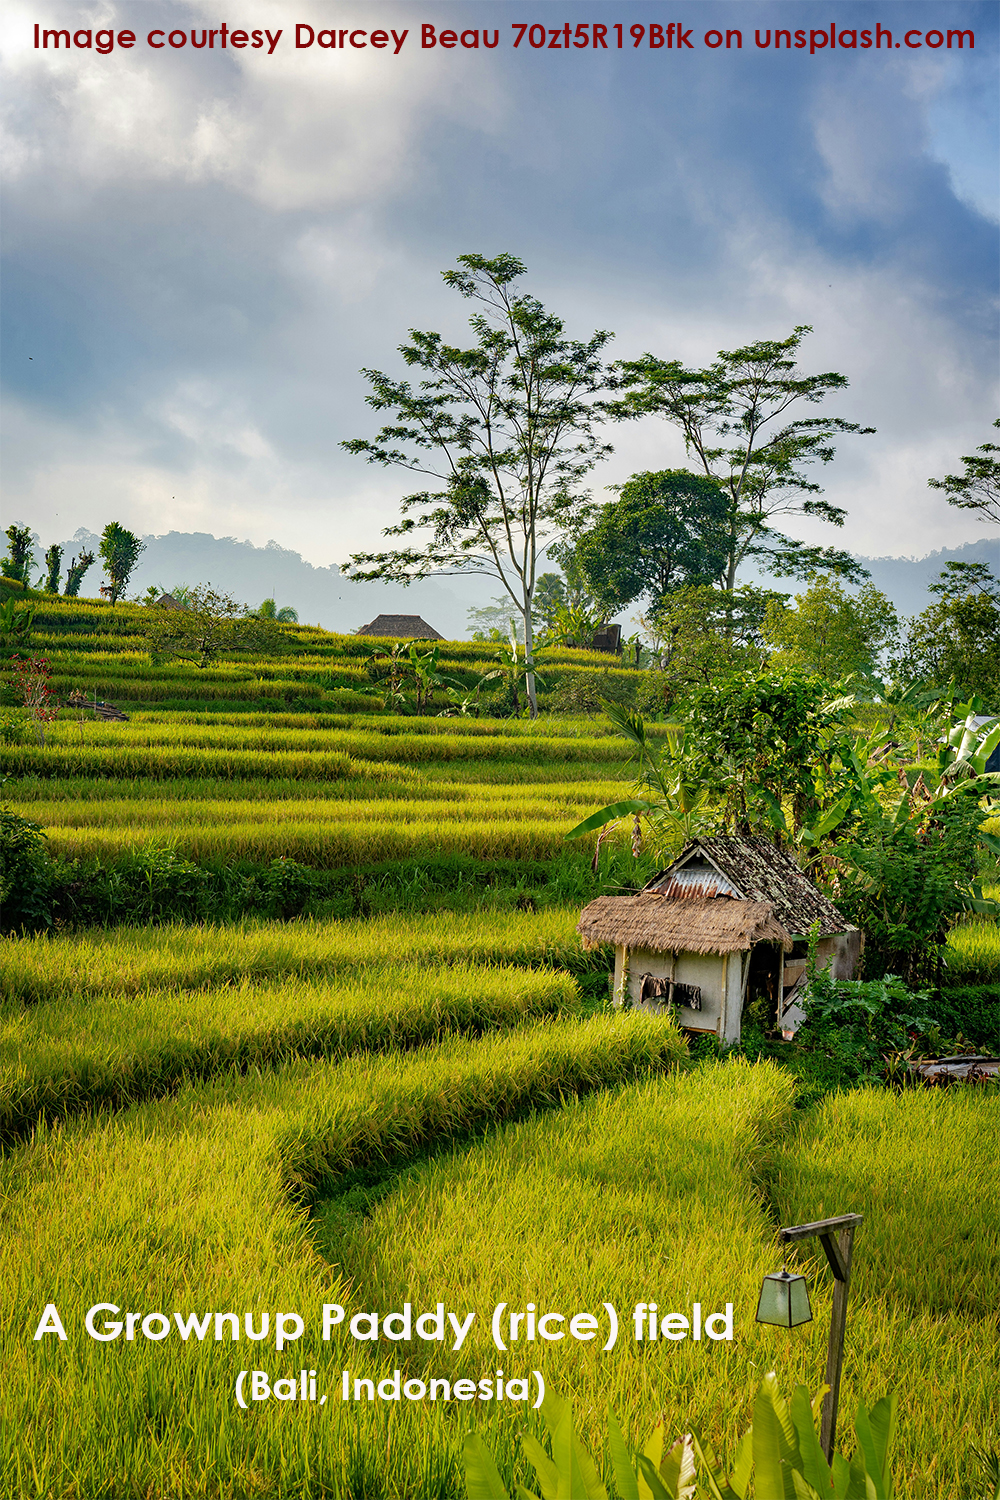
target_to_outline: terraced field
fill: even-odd
[[[454,1383],[542,1378],[573,1398],[587,1438],[602,1432],[609,1402],[636,1446],[663,1409],[671,1433],[697,1428],[723,1451],[745,1426],[754,1389],[766,1369],[816,1387],[823,1365],[830,1292],[824,1267],[807,1259],[816,1321],[790,1336],[753,1322],[761,1275],[777,1267],[776,1225],[854,1209],[861,1213],[842,1412],[895,1386],[901,1393],[900,1500],[954,1500],[975,1493],[973,1447],[1000,1448],[995,1290],[1000,1274],[1000,1163],[981,1143],[996,1134],[995,1104],[985,1096],[852,1094],[797,1112],[792,1075],[769,1064],[693,1063],[668,1019],[604,1013],[607,955],[582,952],[574,931],[580,903],[594,887],[590,848],[565,851],[565,830],[629,785],[625,746],[592,718],[524,721],[375,714],[358,640],[294,628],[282,659],[154,667],[137,647],[141,610],[56,601],[39,609],[40,637],[63,693],[80,686],[130,713],[125,724],[63,714],[45,739],[0,750],[11,806],[41,823],[68,882],[105,881],[108,923],[4,939],[0,1047],[4,1423],[0,1425],[0,1495],[34,1500],[463,1500],[462,1434],[480,1427],[510,1482],[530,1478],[518,1440],[539,1418],[515,1400],[343,1398],[343,1381]],[[167,897],[208,870],[256,890],[302,868],[327,886],[300,920],[176,921]],[[620,1317],[620,1338],[492,1341],[491,1312],[501,1301],[513,1310]],[[475,1314],[462,1341],[351,1337],[354,1315],[399,1312]],[[688,1317],[732,1310],[732,1339],[636,1341],[632,1309],[649,1302]],[[993,924],[978,922],[955,932],[955,971],[979,977],[993,961]],[[295,1385],[296,1399],[236,1402],[237,1377],[254,1369]],[[471,684],[489,662],[489,647],[446,643],[443,666]],[[551,682],[607,664],[569,651],[553,657]],[[52,1304],[66,1331],[31,1337]],[[323,1337],[323,1306],[344,1310]]]

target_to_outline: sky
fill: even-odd
[[[998,7],[950,0],[645,3],[641,0],[464,4],[417,0],[236,0],[235,5],[6,0],[0,31],[4,116],[2,328],[3,521],[30,524],[45,544],[116,520],[142,534],[192,530],[292,548],[320,567],[378,547],[412,482],[342,451],[341,440],[375,433],[362,367],[403,373],[398,347],[413,326],[463,339],[470,307],[440,279],[459,254],[513,252],[528,267],[523,286],[561,317],[573,338],[610,328],[615,358],[652,354],[706,366],[719,350],[813,326],[801,349],[802,371],[840,370],[851,384],[823,409],[878,430],[874,436],[845,436],[820,476],[827,498],[849,512],[843,531],[805,520],[789,527],[796,535],[871,556],[913,556],[979,539],[992,528],[926,485],[990,437],[998,411]],[[591,477],[596,499],[637,470],[685,465],[682,442],[661,420],[615,426],[614,453]],[[881,27],[893,31],[893,48],[759,49],[754,38],[780,28],[830,31]],[[282,31],[275,49],[149,47],[146,35],[216,28]],[[295,47],[296,25],[408,32],[401,49]],[[517,24],[557,27],[608,24],[609,48],[513,47]],[[35,27],[134,30],[134,48],[36,50]],[[425,26],[500,34],[496,49],[421,47]],[[674,20],[690,32],[691,48],[649,48],[650,28]],[[975,49],[896,43],[961,29],[974,31]],[[705,35],[740,31],[743,48],[705,45]]]

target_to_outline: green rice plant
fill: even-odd
[[[5,1421],[0,1430],[0,1493],[17,1497],[164,1496],[329,1500],[329,1496],[459,1497],[459,1425],[468,1412],[353,1405],[338,1400],[341,1371],[378,1380],[386,1374],[383,1357],[336,1326],[328,1343],[319,1337],[324,1303],[356,1310],[368,1297],[319,1260],[302,1203],[339,1173],[403,1160],[435,1144],[670,1066],[683,1046],[675,1029],[660,1018],[608,1016],[587,1023],[557,1022],[486,1042],[454,1042],[411,1055],[290,1066],[272,1075],[224,1078],[180,1089],[174,1097],[108,1118],[41,1129],[0,1164],[6,1218],[0,1263],[6,1301],[0,1344],[5,1373]],[[97,1303],[133,1310],[200,1315],[228,1310],[271,1319],[270,1343],[132,1339],[101,1345],[85,1335],[82,1316]],[[244,1365],[269,1369],[272,1379],[313,1366],[329,1404],[266,1404],[247,1415],[234,1402],[235,1376]],[[294,1310],[304,1319],[304,1339],[278,1352],[274,1339],[276,1313]],[[50,1302],[66,1321],[67,1339],[31,1337]],[[451,1278],[435,1297],[457,1310],[472,1306]],[[394,1344],[392,1363],[410,1365],[408,1354]]]
[[[982,1089],[911,1091],[862,1090],[830,1096],[806,1115],[775,1160],[770,1187],[776,1216],[781,1224],[808,1222],[849,1211],[865,1215],[855,1237],[842,1408],[849,1410],[855,1393],[869,1395],[891,1383],[907,1393],[900,1417],[901,1495],[953,1500],[975,1476],[973,1449],[999,1445],[1000,1429],[996,1396],[1000,1375],[996,1338],[996,1289],[1000,1282],[1000,1241],[995,1204],[1000,1200],[1000,1155],[987,1144],[996,1140],[997,1101]],[[817,1278],[811,1293],[816,1317],[816,1289],[824,1296],[830,1279],[820,1257],[803,1267]]]
[[[485,859],[548,859],[562,849],[565,821],[440,818],[431,822],[404,821],[392,816],[390,807],[383,816],[358,823],[350,818],[324,824],[311,817],[297,821],[283,820],[269,825],[261,819],[219,824],[203,824],[180,832],[174,840],[178,853],[191,860],[244,860],[261,864],[283,856],[326,869],[409,858],[419,853],[463,853]],[[148,829],[67,828],[56,825],[47,829],[51,853],[70,859],[110,861],[148,838]]]
[[[451,1032],[477,1034],[576,1009],[580,999],[570,976],[458,962],[444,969],[383,960],[338,976],[284,979],[272,984],[245,980],[211,988],[154,989],[42,1002],[26,1013],[7,1013],[0,1024],[0,1142],[8,1143],[41,1119],[167,1094],[183,1078],[206,1077],[227,1070],[272,1067],[295,1056],[326,1057],[409,1048],[434,1041]]]
[[[1000,923],[994,918],[979,917],[967,920],[953,927],[949,933],[944,954],[944,960],[950,975],[960,982],[969,982],[969,976],[981,974],[984,979],[995,978],[1000,980]],[[985,896],[997,887],[984,887]],[[1000,1003],[1000,988],[998,988],[998,1003]]]
[[[558,967],[581,973],[603,961],[600,955],[584,954],[574,930],[579,911],[549,909],[535,913],[442,913],[403,918],[396,915],[338,922],[307,920],[291,925],[273,922],[210,926],[123,927],[62,935],[55,941],[39,936],[6,939],[2,1017],[16,1027],[24,1005],[106,997],[128,1009],[129,998],[153,990],[193,991],[242,981],[275,984],[289,977],[306,981],[339,977],[392,960],[408,967],[462,963]]]

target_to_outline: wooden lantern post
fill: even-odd
[[[848,1214],[816,1222],[781,1228],[778,1239],[786,1243],[815,1236],[819,1237],[834,1278],[833,1303],[825,1381],[829,1388],[823,1403],[821,1421],[821,1444],[828,1461],[832,1462],[835,1443],[838,1405],[845,1340],[847,1303],[849,1288],[854,1232],[863,1221],[863,1215]]]

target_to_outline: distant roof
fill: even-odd
[[[158,607],[183,610],[184,606],[170,593],[162,593],[155,602]]]
[[[429,625],[418,615],[379,614],[371,623],[360,627],[356,633],[363,636],[394,637],[404,639],[418,639],[445,640],[443,636]]]
[[[735,896],[745,901],[770,903],[777,921],[793,936],[804,936],[818,920],[820,937],[854,930],[829,899],[816,889],[786,849],[780,848],[767,838],[747,835],[718,835],[692,840],[673,864],[659,874],[644,888],[648,892],[686,900]]]
[[[594,900],[584,909],[577,927],[586,949],[603,942],[657,952],[693,952],[701,954],[720,954],[747,950],[760,941],[779,942],[791,948],[791,937],[776,919],[770,903],[740,900],[690,897],[681,901],[645,892],[630,897],[604,897]]]

